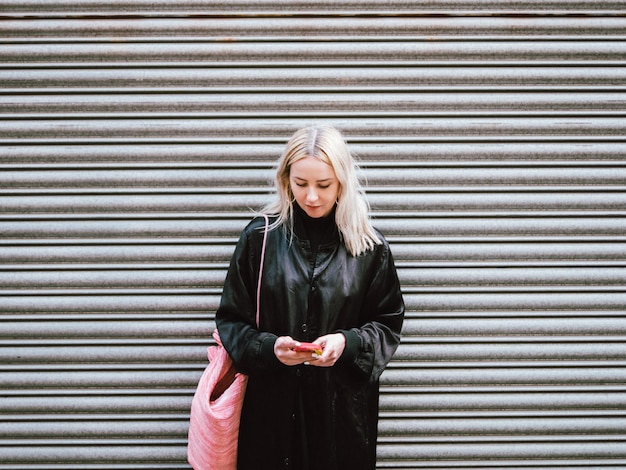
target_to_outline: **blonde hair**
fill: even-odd
[[[277,192],[277,199],[262,210],[265,214],[278,216],[272,227],[286,227],[293,235],[293,206],[295,199],[292,193],[289,179],[291,165],[300,160],[312,156],[332,166],[339,183],[339,191],[335,216],[335,221],[344,244],[349,252],[355,257],[382,243],[371,224],[368,214],[369,208],[357,175],[357,165],[353,158],[341,133],[331,126],[311,126],[296,131],[287,144],[278,164],[275,181]]]

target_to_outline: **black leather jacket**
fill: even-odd
[[[281,228],[268,232],[261,295],[260,328],[255,327],[256,290],[264,223],[263,218],[255,218],[243,231],[232,258],[216,319],[221,339],[239,371],[249,376],[241,422],[239,442],[239,469],[310,468],[367,470],[375,468],[378,409],[379,378],[398,346],[404,314],[404,304],[392,255],[385,239],[379,234],[383,243],[355,258],[347,252],[336,231],[319,245],[314,256],[309,242],[297,223],[293,238]],[[288,335],[299,341],[312,341],[323,334],[342,332],[346,338],[346,347],[340,360],[331,369],[306,366],[288,367],[279,362],[272,351],[277,336]]]

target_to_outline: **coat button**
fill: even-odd
[[[306,332],[308,328],[307,324],[305,323],[304,322],[301,326],[301,330],[302,332]]]
[[[289,466],[290,462],[289,463],[289,458],[285,458],[284,461],[284,466],[287,467]]]

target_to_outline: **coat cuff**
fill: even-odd
[[[260,354],[263,362],[273,367],[278,367],[283,364],[279,361],[274,352],[274,347],[277,337],[275,336],[270,336],[263,339],[261,343]]]
[[[353,330],[340,330],[339,333],[343,334],[346,339],[346,342],[344,350],[338,362],[342,364],[353,364],[358,356],[361,346],[361,341],[359,336],[357,332]]]

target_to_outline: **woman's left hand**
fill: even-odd
[[[323,352],[316,361],[311,361],[309,365],[320,367],[331,367],[339,360],[345,348],[346,340],[344,335],[340,333],[336,333],[323,336],[313,342],[322,346]]]

